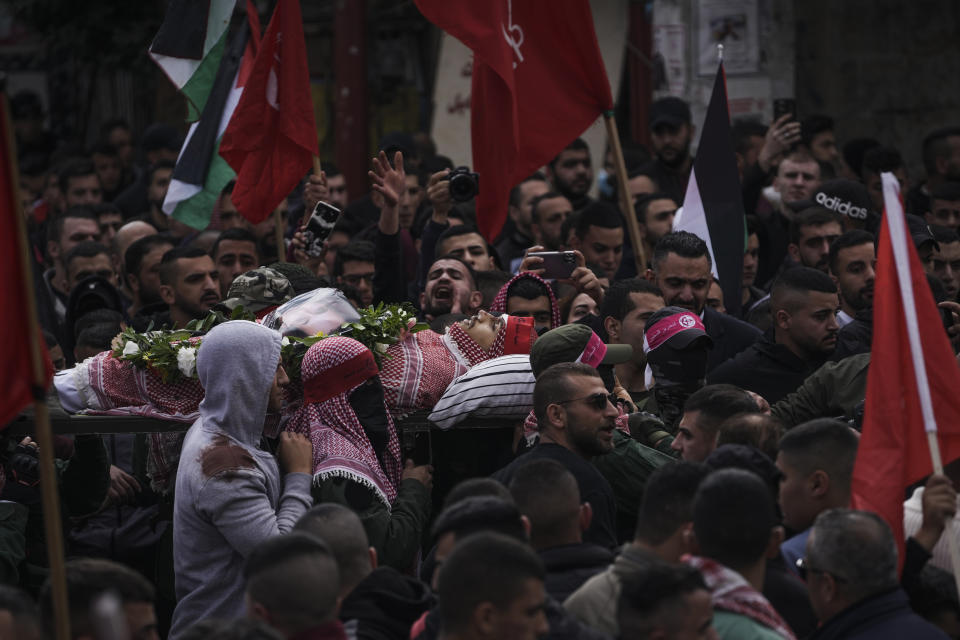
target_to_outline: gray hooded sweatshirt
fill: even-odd
[[[197,354],[197,373],[206,395],[199,407],[200,418],[191,426],[184,441],[176,480],[173,530],[175,587],[178,600],[169,637],[175,639],[194,623],[205,618],[231,619],[244,615],[244,580],[242,574],[245,558],[262,541],[290,531],[301,515],[311,506],[310,474],[292,473],[282,478],[274,456],[259,448],[271,385],[275,375],[281,348],[281,334],[249,321],[231,321],[213,328],[203,340]]]

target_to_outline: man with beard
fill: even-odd
[[[747,234],[747,244],[744,252],[741,287],[741,314],[740,318],[746,320],[749,316],[750,311],[766,296],[766,292],[755,285],[757,273],[759,250],[759,239],[758,234],[759,222],[755,216],[747,216],[746,220]]]
[[[582,138],[576,138],[547,165],[547,176],[556,191],[562,194],[572,203],[574,211],[580,211],[593,201],[587,194],[593,182],[593,173],[588,145]]]
[[[614,422],[619,412],[595,367],[582,363],[562,362],[549,367],[537,377],[533,398],[534,410],[541,439],[534,448],[493,475],[495,479],[509,486],[519,468],[533,460],[546,458],[555,460],[568,469],[576,479],[582,501],[590,503],[593,508],[593,520],[584,534],[583,540],[611,549],[617,545],[615,523],[615,501],[611,485],[589,461],[594,457],[609,453],[613,448]]]
[[[651,141],[656,158],[642,168],[642,172],[652,178],[663,192],[675,202],[683,202],[685,196],[687,183],[693,163],[693,158],[690,154],[690,146],[695,130],[692,124],[689,105],[679,98],[670,96],[655,101],[651,104],[649,121]]]
[[[169,318],[173,329],[182,329],[191,320],[204,318],[213,306],[220,302],[219,274],[213,261],[207,253],[198,248],[178,248],[166,252],[161,259],[159,273],[161,298],[169,307]]]
[[[789,225],[794,216],[794,206],[803,201],[812,200],[814,193],[820,184],[820,164],[805,150],[793,150],[780,162],[772,185],[779,198],[774,210],[763,222],[759,230],[760,250],[757,280],[762,283],[770,282],[775,276],[787,253],[789,241]]]
[[[532,204],[534,200],[550,191],[550,187],[542,173],[537,172],[532,175],[511,189],[509,200],[508,213],[510,219],[513,223],[513,231],[501,239],[495,247],[505,266],[511,265],[515,260],[519,263],[523,256],[526,249],[535,244],[532,228]]]
[[[677,202],[664,193],[658,192],[643,196],[635,200],[635,209],[641,236],[643,239],[644,253],[648,261],[653,254],[654,248],[661,238],[672,231],[672,224],[678,208]],[[645,270],[649,265],[644,265]]]
[[[830,275],[836,283],[840,293],[840,309],[837,319],[841,329],[835,360],[852,353],[846,353],[848,347],[842,345],[846,341],[861,343],[854,336],[864,337],[866,331],[866,352],[870,347],[869,335],[872,335],[872,309],[874,290],[876,259],[873,234],[862,230],[852,230],[841,235],[831,246],[829,256]]]
[[[127,311],[130,318],[140,315],[146,315],[166,308],[160,293],[160,264],[164,254],[175,248],[169,237],[157,233],[138,239],[128,247],[124,256],[124,277],[126,285],[132,296],[132,302]]]
[[[624,236],[623,219],[618,209],[611,204],[600,201],[591,203],[581,211],[576,222],[575,233],[571,240],[571,248],[581,251],[587,264],[600,266],[604,272],[600,275],[613,280],[620,266],[623,255]]]
[[[653,268],[647,270],[647,279],[655,283],[662,293],[666,304],[686,309],[701,317],[706,331],[714,343],[707,362],[708,372],[745,349],[755,341],[761,332],[756,327],[706,307],[706,300],[712,280],[711,268],[712,264],[708,248],[705,242],[694,234],[684,231],[668,233],[657,243],[652,259]]]
[[[960,292],[960,236],[955,229],[937,226],[933,226],[931,229],[939,246],[939,251],[934,253],[932,263],[932,274],[938,278],[943,285],[949,300],[956,301]]]
[[[790,243],[788,247],[788,255],[792,264],[812,268],[827,273],[830,245],[843,233],[841,217],[833,211],[818,206],[808,208],[796,214],[790,225]]]
[[[561,232],[564,223],[573,212],[573,206],[567,198],[558,192],[550,191],[535,198],[531,203],[531,227],[535,245],[543,246],[546,251],[559,251],[566,244]]]
[[[422,316],[430,322],[439,316],[450,313],[461,313],[471,315],[479,308],[482,301],[482,293],[476,289],[474,271],[462,260],[454,256],[443,256],[433,263],[428,271],[424,290],[420,295],[420,305]]]
[[[932,192],[945,182],[960,182],[960,127],[952,126],[936,130],[927,135],[922,144],[922,153],[924,166],[928,179],[912,189],[906,194],[905,201],[906,212],[916,215],[923,215],[932,210]]]
[[[766,334],[740,354],[713,370],[708,377],[709,384],[723,383],[731,384],[757,393],[772,404],[797,389],[809,374],[821,366],[836,346],[838,328],[836,317],[838,302],[836,285],[827,274],[808,267],[795,267],[785,271],[774,284],[771,295],[771,314],[773,318],[773,336]]]

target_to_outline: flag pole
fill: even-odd
[[[948,547],[954,579],[959,593],[960,591],[960,547],[957,542],[954,530],[954,523],[952,517],[945,520],[943,534],[947,539]],[[943,469],[942,458],[936,431],[927,431],[927,436],[934,473],[942,475]]]
[[[27,230],[19,204],[14,197],[7,205],[17,224],[17,242],[24,283],[28,329],[27,340],[30,346],[31,373],[35,412],[34,419],[34,433],[38,447],[39,470],[41,499],[54,612],[54,630],[56,640],[70,640],[69,606],[67,597],[63,537],[59,495],[54,465],[52,434],[48,410],[45,401],[47,385],[35,293],[32,283],[26,279],[32,273],[31,260],[26,242]],[[5,85],[2,86],[2,116],[7,134],[7,147],[4,151],[10,165],[11,181],[14,190],[19,184],[19,173],[13,139],[13,131]],[[0,79],[0,86],[5,84],[5,79]]]
[[[312,159],[313,164],[313,168],[312,173],[316,176],[320,176],[322,171],[321,162],[318,156],[314,155]],[[303,218],[301,222],[301,228],[305,228],[310,217],[312,212],[305,209]]]
[[[646,269],[646,260],[642,237],[640,232],[635,210],[630,195],[628,187],[628,177],[615,119],[612,109],[603,113],[609,145],[612,151],[616,174],[620,208],[627,221],[627,226],[634,254],[638,276],[642,276]]]

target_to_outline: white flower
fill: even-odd
[[[183,375],[187,377],[193,377],[196,366],[196,348],[188,347],[181,347],[177,353],[177,364],[178,368]]]
[[[131,340],[127,342],[123,349],[122,354],[125,356],[133,355],[139,353],[140,349],[136,342]]]
[[[376,351],[382,354],[386,353],[389,345],[384,343],[376,343],[375,346]]]
[[[290,342],[289,338],[287,337],[283,337],[281,343],[282,347],[284,347],[289,346]]]

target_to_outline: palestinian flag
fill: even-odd
[[[248,20],[243,23],[231,39],[209,91],[199,120],[192,124],[180,152],[162,208],[165,213],[193,228],[201,230],[208,226],[213,208],[223,188],[237,175],[218,152],[221,138],[239,101],[259,43],[259,19],[252,2],[247,1]]]
[[[170,0],[164,20],[149,49],[149,54],[179,90],[186,96],[188,103],[188,122],[196,121],[203,110],[216,76],[226,46],[228,29],[236,0]]]
[[[742,264],[745,247],[745,215],[730,122],[724,71],[722,61],[718,68],[697,151],[682,208],[674,220],[673,230],[691,232],[706,241],[712,258],[713,274],[720,282],[728,315],[739,315],[741,302]]]

